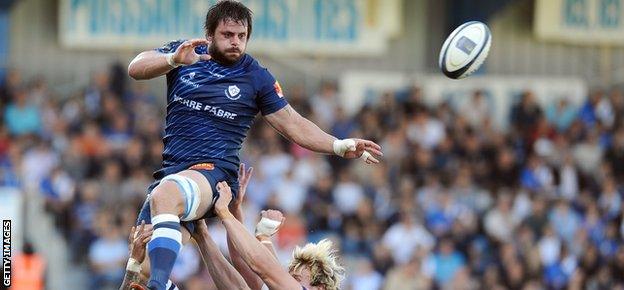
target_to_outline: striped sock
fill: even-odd
[[[170,280],[169,279],[166,285],[166,289],[169,290],[179,290],[179,288]]]
[[[170,214],[162,214],[152,217],[152,222],[154,231],[151,239],[148,245],[148,253],[151,264],[151,275],[147,286],[153,290],[170,290],[167,287],[169,277],[178,254],[181,248],[181,243],[180,220],[176,215]]]

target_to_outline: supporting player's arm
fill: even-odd
[[[283,223],[284,218],[281,212],[272,210],[267,211],[262,211],[262,218],[256,227],[256,239],[263,244],[277,260],[277,256],[270,237],[275,234]],[[234,246],[229,235],[227,235],[227,240],[228,248],[233,265],[245,280],[252,290],[261,289],[264,284],[262,280],[244,261]],[[243,224],[244,220],[242,205],[246,192],[247,186],[253,174],[253,166],[246,170],[244,163],[241,163],[239,169],[239,191],[236,199],[232,201],[229,207],[230,211],[235,218]]]
[[[300,289],[301,285],[286,271],[272,255],[268,249],[262,246],[262,244],[251,235],[246,229],[229,211],[228,205],[232,198],[231,190],[226,182],[221,182],[216,185],[220,195],[215,205],[215,211],[225,227],[228,235],[231,239],[234,246],[244,261],[266,284],[270,289],[285,290]]]
[[[145,259],[146,249],[146,245],[151,238],[153,231],[152,226],[143,222],[137,227],[132,227],[129,238],[129,259],[122,284],[119,289],[122,290],[129,290],[132,282],[138,283],[142,282],[140,274],[141,270],[141,264]]]
[[[265,118],[270,125],[288,139],[307,149],[320,153],[331,154],[335,154],[348,159],[357,158],[362,158],[368,163],[380,163],[371,153],[377,156],[382,156],[381,147],[372,141],[360,139],[349,139],[339,140],[325,132],[312,122],[302,116],[289,105],[273,113],[266,115]]]
[[[260,290],[264,284],[258,275],[254,272],[251,269],[242,258],[234,246],[229,234],[227,234],[227,241],[228,249],[233,266],[241,275],[249,287],[253,290]],[[242,223],[244,220],[242,206],[242,202],[246,193],[246,188],[253,173],[253,169],[251,166],[247,171],[245,168],[245,164],[241,162],[239,169],[239,190],[237,198],[230,204],[230,211],[236,219]]]
[[[241,275],[225,258],[214,241],[210,237],[205,220],[200,220],[195,222],[196,227],[196,231],[193,237],[196,241],[200,250],[202,257],[206,266],[218,289],[250,289]]]
[[[183,42],[174,52],[168,53],[163,53],[152,50],[142,52],[133,59],[129,65],[128,70],[129,76],[136,80],[142,80],[154,78],[165,74],[178,66],[193,64],[200,60],[210,60],[210,55],[199,55],[195,52],[195,48],[199,45],[207,45],[208,41],[205,39],[193,39]]]

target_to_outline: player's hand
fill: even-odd
[[[355,150],[349,150],[345,152],[344,158],[350,159],[361,158],[368,164],[376,164],[380,161],[374,157],[377,156],[383,156],[380,146],[372,141],[354,138],[355,144]]]
[[[266,218],[283,223],[285,220],[285,218],[282,212],[278,210],[268,209],[270,210],[265,210],[261,211],[261,218]]]
[[[256,226],[255,234],[258,239],[265,239],[269,238],[278,232],[284,223],[285,218],[281,211],[269,209],[271,210],[263,210],[261,213],[261,219]]]
[[[238,179],[239,183],[239,188],[237,198],[233,200],[232,204],[230,206],[233,210],[240,208],[243,201],[246,193],[246,189],[253,174],[253,166],[246,169],[246,165],[242,162],[239,167],[239,175]]]
[[[129,246],[130,258],[135,259],[138,263],[142,263],[145,259],[146,253],[146,245],[150,240],[153,233],[153,228],[151,224],[145,224],[145,221],[142,221],[138,227],[134,226],[132,227],[129,238]]]
[[[197,241],[198,241],[209,235],[208,227],[205,221],[205,219],[202,219],[194,221],[195,230],[191,234],[193,238]]]
[[[195,51],[195,47],[202,45],[209,45],[208,40],[200,38],[188,40],[184,42],[178,47],[174,53],[172,58],[174,63],[178,64],[187,65],[191,65],[201,60],[210,60],[211,56],[207,54],[198,55]]]
[[[216,188],[219,193],[219,197],[215,203],[215,213],[221,218],[227,217],[228,213],[230,216],[231,214],[229,210],[229,205],[232,199],[231,189],[225,180],[221,182],[217,183]]]

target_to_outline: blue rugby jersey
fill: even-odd
[[[246,54],[234,65],[226,67],[212,61],[200,61],[192,65],[175,68],[167,74],[167,108],[162,169],[154,173],[155,179],[160,179],[168,174],[178,172],[196,163],[211,162],[217,166],[230,171],[236,176],[240,161],[238,153],[255,116],[260,112],[264,115],[271,114],[286,106],[287,102],[284,98],[279,84],[267,69],[263,67],[250,55]],[[184,40],[171,42],[156,50],[163,53],[174,52]],[[207,46],[199,46],[194,49],[199,54],[207,54]]]

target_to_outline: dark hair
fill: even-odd
[[[228,20],[232,20],[247,25],[248,29],[247,39],[251,36],[252,28],[252,11],[243,4],[237,1],[231,0],[221,0],[207,11],[204,27],[207,35],[213,35],[219,23]]]

